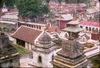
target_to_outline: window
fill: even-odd
[[[92,28],[92,32],[96,31],[94,30],[96,29]]]
[[[41,29],[41,26],[39,26],[39,29]]]
[[[42,63],[42,57],[40,56],[38,56],[38,62],[41,63]]]
[[[98,28],[96,28],[96,32],[98,32]]]
[[[79,26],[82,28],[83,28],[83,26]]]
[[[36,25],[34,25],[34,28],[36,28]]]
[[[89,27],[89,31],[91,31],[91,27]]]
[[[88,30],[88,27],[86,27],[86,30]]]
[[[38,25],[36,27],[38,30]]]
[[[54,55],[52,55],[52,60],[54,60]]]
[[[30,26],[33,28],[33,25]]]

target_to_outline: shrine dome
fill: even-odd
[[[44,31],[40,36],[38,40],[40,44],[47,44],[51,43],[52,40],[48,33]]]

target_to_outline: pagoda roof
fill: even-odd
[[[80,23],[78,20],[74,20],[76,21],[71,21],[66,24],[69,24],[76,25]]]
[[[68,28],[64,28],[63,30],[69,32],[78,32],[83,31],[83,29],[79,27],[66,27]]]

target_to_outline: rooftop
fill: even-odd
[[[20,26],[22,27],[19,27],[17,31],[14,33],[13,33],[12,37],[22,40],[29,43],[34,44],[34,40],[43,32],[40,30],[34,29],[30,27],[24,26]]]
[[[100,27],[100,23],[87,21],[82,21],[81,20],[80,25],[89,26],[98,27],[99,28]]]
[[[40,36],[38,41],[43,44],[46,44],[51,43],[52,40],[48,33],[44,31]]]
[[[63,29],[64,31],[73,32],[79,32],[83,30],[82,28],[76,27],[68,27]]]
[[[77,21],[71,21],[66,24],[73,24],[71,25],[75,24],[76,24],[76,25],[80,23],[80,22],[76,20]]]

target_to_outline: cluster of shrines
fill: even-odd
[[[98,4],[95,8],[91,8],[87,9],[85,7],[87,6],[79,7],[80,4],[76,5],[76,6],[72,4],[64,4],[63,2],[59,5],[53,1],[58,1],[56,0],[51,0],[49,6],[50,11],[58,12],[53,15],[55,15],[54,19],[57,21],[52,21],[44,22],[44,20],[40,22],[35,23],[28,21],[27,23],[26,21],[22,22],[22,20],[18,19],[17,14],[19,13],[15,11],[10,13],[9,12],[2,16],[1,16],[0,21],[1,22],[13,24],[14,26],[19,27],[13,34],[12,36],[14,39],[14,43],[19,45],[25,48],[26,49],[31,50],[33,54],[32,56],[31,62],[29,62],[29,65],[32,67],[41,67],[50,68],[52,67],[57,68],[55,67],[62,68],[86,68],[87,64],[88,66],[88,61],[85,55],[84,54],[83,50],[84,45],[83,44],[88,42],[88,40],[92,39],[97,41],[100,36],[100,24],[96,22],[91,21],[92,17],[94,20],[94,16],[99,14],[100,13]],[[20,63],[19,62],[20,58],[18,53],[15,48],[14,48],[10,42],[8,37],[4,33],[0,32],[0,68],[3,67],[20,67]],[[77,17],[78,14],[79,22],[75,21],[73,21],[75,17]],[[79,12],[77,13],[70,12],[74,10],[72,10],[73,8],[74,9]],[[60,42],[61,47],[60,48],[56,42]],[[83,34],[79,33],[83,30]],[[4,11],[8,9],[3,8]],[[85,9],[80,9],[83,8]],[[69,10],[65,10],[66,9],[67,9]],[[61,41],[58,40],[60,39]],[[84,14],[85,13],[87,14]],[[77,15],[74,15],[75,14]],[[52,33],[53,32],[55,33]]]
[[[59,50],[59,48],[55,42],[53,42],[51,37],[50,37],[49,33],[45,31],[35,30],[32,28],[24,26],[22,26],[11,36],[15,38],[15,43],[20,45],[28,49],[32,50],[33,54],[33,56],[31,60],[31,62],[29,62],[29,65],[32,67],[39,67],[50,68],[54,67],[55,68],[55,67],[62,68],[84,68],[88,65],[88,61],[85,55],[84,54],[83,49],[84,49],[81,43],[79,43],[78,35],[83,29],[77,26],[79,24],[77,23],[69,23],[69,26],[65,29],[64,30],[68,33],[68,37],[67,35],[66,39],[63,39],[59,38],[63,41],[61,42],[62,46]],[[0,38],[1,39],[0,42],[0,50],[1,50],[0,52],[2,52],[2,56],[0,58],[1,62],[0,60],[0,66],[3,67],[19,67],[18,61],[19,57],[14,47],[12,47],[7,36],[5,34],[1,33]],[[6,54],[3,54],[7,52],[5,51],[3,51],[5,49],[9,51],[7,51],[8,53]],[[14,59],[14,60],[13,62],[13,58],[16,58],[18,59]],[[3,64],[4,62],[9,62],[4,64]],[[4,66],[6,64],[9,66]],[[3,40],[6,39],[6,41]],[[16,63],[14,62],[17,61]],[[9,52],[10,54],[8,54]],[[6,56],[4,55],[8,55]],[[10,55],[10,58],[9,56]]]
[[[59,4],[58,0],[50,0],[49,4],[49,8],[50,10],[53,14],[50,15],[54,16],[53,19],[53,20],[45,22],[44,23],[45,19],[45,18],[42,17],[40,21],[40,19],[36,22],[30,22],[30,20],[28,19],[23,20],[22,18],[18,17],[18,10],[16,8],[9,11],[8,12],[6,7],[4,7],[3,6],[2,11],[4,14],[3,16],[0,12],[1,19],[0,17],[0,22],[3,23],[13,24],[13,25],[15,28],[21,26],[19,25],[23,25],[31,27],[36,29],[43,30],[48,26],[48,30],[50,31],[54,30],[52,31],[57,31],[59,29],[60,31],[68,26],[68,22],[70,22],[74,20],[79,19],[80,25],[79,23],[79,27],[83,28],[85,30],[83,31],[91,34],[91,38],[94,40],[98,40],[99,35],[100,36],[99,32],[100,34],[100,26],[99,22],[100,22],[98,19],[98,23],[97,20],[99,17],[100,12],[99,1],[97,0],[91,0],[91,3],[93,7],[86,8],[86,4],[84,3],[68,4],[65,3],[64,0],[63,0],[61,4]],[[91,19],[95,19],[96,18],[96,20],[95,21]],[[97,16],[97,18],[96,17],[94,16]],[[46,0],[42,0],[44,1]]]

